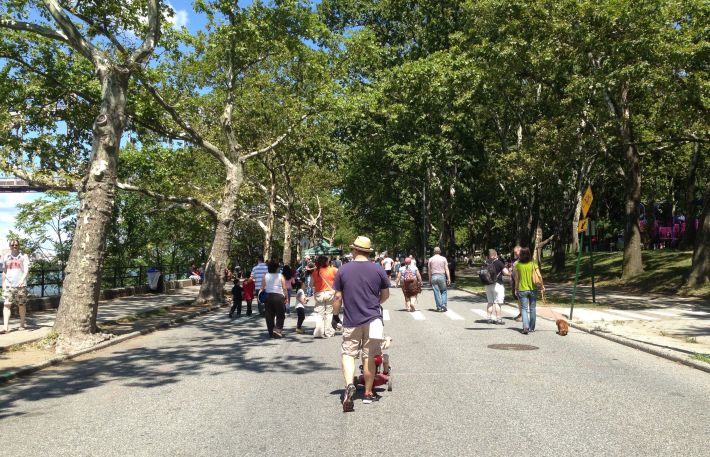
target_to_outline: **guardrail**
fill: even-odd
[[[122,287],[137,286],[147,284],[149,268],[155,268],[163,274],[165,280],[187,279],[189,275],[189,266],[180,266],[174,267],[161,265],[152,267],[140,266],[129,266],[123,267],[117,266],[105,268],[102,277],[101,289],[109,289]],[[43,297],[60,295],[64,278],[64,271],[60,268],[40,268],[30,268],[27,284],[29,295]]]

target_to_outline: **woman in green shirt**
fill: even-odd
[[[533,281],[533,272],[536,266],[531,258],[531,252],[529,248],[522,248],[520,251],[520,257],[514,268],[516,272],[516,293],[520,301],[523,325],[523,334],[528,334],[529,331],[534,331],[536,322],[536,306],[537,290]]]

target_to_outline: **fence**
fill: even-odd
[[[141,266],[130,266],[124,267],[116,266],[105,268],[102,277],[101,288],[105,289],[143,285],[147,283],[147,276],[148,268],[155,268],[162,272],[165,280],[186,279],[189,275],[189,266],[160,266],[151,267]],[[31,268],[28,276],[27,287],[30,295],[42,297],[60,295],[64,278],[64,271],[59,268],[41,268]]]

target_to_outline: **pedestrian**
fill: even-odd
[[[243,284],[243,299],[246,304],[246,316],[249,317],[252,315],[252,303],[254,298],[255,292],[255,281],[251,274],[250,270],[246,274],[247,278]]]
[[[314,293],[313,286],[313,281],[312,274],[316,267],[310,256],[306,256],[305,259],[304,277],[306,284],[306,292],[308,297],[312,297]]]
[[[308,301],[305,291],[305,282],[295,282],[295,288],[297,289],[296,298],[297,325],[296,329],[296,333],[300,334],[304,333],[302,326],[305,319],[305,306]]]
[[[288,294],[287,298],[286,311],[287,314],[291,314],[291,300],[295,279],[295,275],[293,269],[287,264],[285,264],[282,269],[282,273],[286,281],[287,292]]]
[[[530,248],[521,248],[519,259],[515,266],[516,274],[516,295],[519,297],[521,309],[523,325],[522,333],[527,334],[531,331],[535,332],[536,316],[536,308],[537,290],[533,278],[536,269],[541,281],[542,277],[538,267],[532,260]],[[544,285],[542,289],[544,292]]]
[[[382,304],[388,299],[390,282],[380,266],[369,261],[368,255],[372,250],[370,239],[359,235],[351,245],[353,260],[338,270],[334,283],[334,289],[336,290],[331,327],[335,329],[341,323],[339,315],[342,306],[344,312],[343,327],[343,340],[341,348],[342,372],[346,386],[341,399],[343,412],[354,411],[353,397],[357,390],[353,382],[356,366],[356,361],[362,354],[365,386],[363,404],[368,404],[381,398],[374,390],[375,364],[374,357],[384,337],[384,329],[382,317]]]
[[[315,294],[315,305],[314,310],[319,317],[314,334],[314,336],[328,338],[334,336],[335,332],[329,325],[332,319],[333,311],[333,303],[335,295],[335,291],[333,287],[333,283],[338,270],[329,265],[329,260],[327,256],[322,255],[317,257],[315,264],[315,269],[311,276],[313,279],[313,287]],[[321,336],[320,332],[321,325],[323,332]]]
[[[283,328],[285,317],[285,306],[287,298],[286,284],[283,275],[278,272],[280,264],[276,261],[271,261],[267,266],[267,273],[263,274],[262,285],[259,294],[266,291],[265,308],[265,317],[268,333],[271,338],[283,338]]]
[[[455,284],[456,280],[456,273],[457,265],[456,256],[454,255],[449,261],[448,266],[450,273],[450,282]]]
[[[237,313],[237,318],[241,317],[242,307],[242,302],[243,288],[241,287],[239,278],[236,277],[232,280],[234,281],[234,285],[232,289],[232,293],[233,303],[229,313],[229,318],[233,318],[235,309],[236,309]]]
[[[386,252],[382,255],[384,255],[384,259],[382,261],[382,265],[388,278],[391,278],[392,273],[392,269],[394,265],[394,263],[393,259],[389,256],[387,252]]]
[[[264,260],[263,256],[259,256],[257,264],[252,268],[251,276],[254,278],[256,290],[263,290],[264,288],[262,282],[263,275],[268,271],[268,267]],[[259,314],[263,316],[265,312],[265,304],[260,300],[257,294],[257,306]]]
[[[519,313],[514,319],[515,321],[520,322],[522,318],[521,308],[519,298],[517,294],[517,286],[516,288],[517,280],[517,276],[515,266],[518,263],[520,255],[521,247],[520,245],[516,245],[513,249],[513,256],[511,270],[511,288],[513,292],[513,295],[516,300],[517,305]]]
[[[451,283],[451,278],[446,257],[442,256],[440,247],[434,247],[434,255],[428,260],[428,272],[429,282],[432,286],[437,312],[447,312],[447,288]]]
[[[11,315],[11,306],[17,305],[20,318],[20,325],[19,330],[26,330],[26,322],[27,280],[30,267],[30,261],[28,255],[20,253],[20,244],[18,239],[12,239],[9,243],[11,252],[4,257],[2,265],[2,286],[4,302],[3,315],[4,320],[3,333],[9,332],[9,322]]]
[[[509,275],[509,271],[503,262],[498,257],[496,249],[489,249],[489,254],[485,266],[491,273],[492,283],[485,285],[487,301],[487,313],[488,317],[487,321],[489,324],[493,323],[492,316],[495,310],[496,324],[503,325],[501,310],[501,306],[504,302],[505,292],[503,282],[503,275]]]
[[[396,285],[399,287],[401,285],[405,301],[405,307],[406,311],[411,312],[416,311],[415,305],[417,304],[417,296],[421,291],[422,278],[419,271],[415,264],[414,266],[411,256],[404,259],[404,265],[401,266],[396,278]]]

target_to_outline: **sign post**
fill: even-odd
[[[589,252],[591,280],[592,290],[592,302],[596,305],[595,280],[594,273],[593,250],[593,244],[592,242],[593,236],[596,236],[596,228],[593,222],[589,224]]]
[[[578,234],[581,233],[581,239],[578,245],[578,255],[576,265],[576,270],[571,305],[569,316],[569,319],[572,320],[574,307],[576,300],[576,296],[579,276],[581,259],[584,243],[584,235],[589,229],[589,219],[587,219],[587,215],[593,200],[593,195],[591,186],[588,186],[583,196],[581,208],[582,216],[578,225]],[[590,247],[591,245],[591,235],[590,237]],[[591,248],[590,250],[590,256],[591,254]]]

